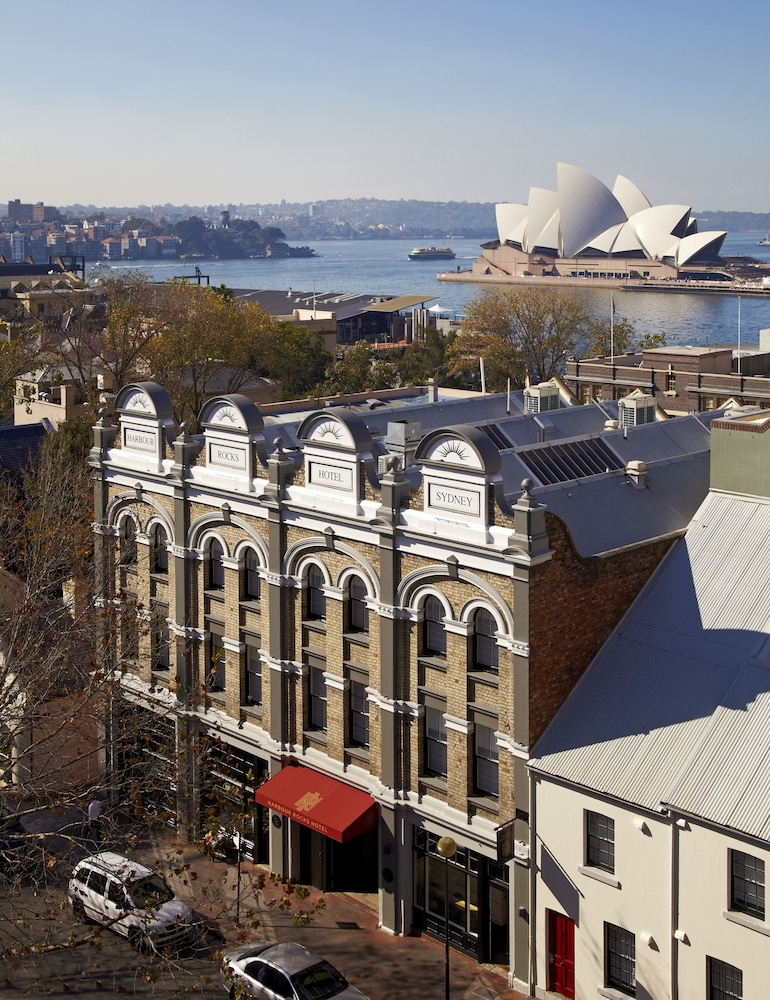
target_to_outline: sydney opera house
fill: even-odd
[[[502,203],[496,206],[498,239],[482,245],[482,253],[473,266],[473,274],[502,279],[532,275],[569,278],[666,279],[702,275],[716,264],[726,232],[700,232],[688,206],[672,204],[653,206],[635,184],[625,177],[618,176],[611,190],[593,175],[572,165],[557,164],[557,190],[531,187],[527,204]]]

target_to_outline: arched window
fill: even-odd
[[[498,649],[495,636],[498,627],[494,617],[487,609],[478,609],[473,616],[473,663],[474,669],[485,671],[498,669]]]
[[[224,551],[220,542],[216,539],[212,539],[209,546],[208,574],[207,585],[207,589],[214,590],[220,590],[224,589],[224,568],[223,561]]]
[[[437,597],[431,595],[426,598],[424,606],[423,635],[423,651],[426,655],[441,656],[446,656],[446,634],[444,629],[443,620],[445,613],[443,605]]]
[[[261,582],[259,574],[259,560],[256,552],[253,548],[248,548],[245,555],[243,572],[242,591],[244,600],[259,601],[261,592]]]
[[[315,565],[311,565],[308,570],[307,579],[307,599],[306,616],[310,619],[324,619],[326,612],[326,597],[323,589],[324,585],[324,577],[319,567]]]
[[[351,577],[349,587],[348,612],[348,627],[351,632],[368,632],[369,625],[368,620],[368,609],[366,605],[367,590],[363,581],[358,577]]]
[[[136,530],[135,523],[131,517],[126,517],[122,522],[120,530],[120,565],[126,567],[135,567],[137,563],[137,553]]]
[[[151,543],[151,548],[152,572],[159,574],[168,574],[168,552],[167,543],[168,539],[166,531],[164,527],[160,525],[156,525],[153,531]]]

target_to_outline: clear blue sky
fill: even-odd
[[[484,0],[130,0],[126,2],[38,0],[31,5],[2,0],[3,132],[0,199],[103,205],[259,203],[352,197],[476,201],[526,201],[530,186],[555,187],[558,160],[584,167],[611,187],[617,173],[631,178],[654,203],[682,203],[696,208],[770,212],[768,97],[770,78],[770,2],[758,0],[732,4],[710,0],[648,1]]]

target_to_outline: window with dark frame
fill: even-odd
[[[435,707],[425,706],[425,732],[424,761],[425,771],[428,775],[447,777],[447,732],[444,711]]]
[[[324,620],[326,615],[326,597],[324,591],[324,575],[318,566],[312,565],[308,568],[307,579],[306,610],[306,618],[316,620]]]
[[[327,726],[327,691],[323,668],[310,666],[309,671],[308,685],[309,689],[309,716],[310,728],[321,731],[325,731]]]
[[[619,926],[604,922],[605,952],[605,986],[617,989],[631,996],[635,996],[636,992],[635,965],[635,935]]]
[[[224,566],[223,562],[224,552],[222,545],[217,539],[212,539],[209,545],[209,554],[207,574],[207,589],[212,590],[224,590]]]
[[[586,811],[586,864],[611,873],[615,872],[614,820],[597,812]]]
[[[355,577],[350,579],[348,603],[348,631],[359,633],[365,633],[369,631],[368,610],[366,605],[367,589],[362,579]]]
[[[222,635],[215,631],[210,631],[209,639],[208,680],[208,689],[213,692],[224,692],[226,687],[225,653]]]
[[[497,630],[497,624],[493,615],[487,609],[478,609],[473,616],[473,667],[477,670],[487,671],[498,669],[498,649],[495,634]]]
[[[494,729],[490,727],[476,723],[474,727],[474,791],[478,794],[494,797],[498,797],[499,787],[498,762],[498,749]]]
[[[159,671],[168,671],[170,667],[170,638],[169,627],[167,619],[168,613],[167,607],[160,605],[154,608],[151,638],[151,650],[153,669]]]
[[[369,705],[366,690],[366,683],[362,681],[351,678],[349,690],[349,711],[350,733],[350,745],[365,748],[369,748]]]
[[[256,552],[253,548],[248,548],[244,557],[243,584],[242,591],[244,600],[259,601],[261,596],[261,580],[259,574],[259,560]]]
[[[245,699],[247,704],[261,707],[263,698],[262,689],[263,676],[262,671],[262,664],[258,648],[247,643],[245,651]]]
[[[124,567],[136,567],[138,558],[135,523],[131,517],[127,517],[123,519],[120,531],[120,564]]]
[[[446,634],[443,622],[445,615],[444,607],[440,600],[432,594],[426,598],[424,605],[423,634],[423,652],[427,655],[446,657]]]
[[[708,1000],[742,1000],[743,996],[742,974],[741,970],[727,963],[707,956]]]
[[[151,553],[152,565],[152,572],[158,574],[164,575],[168,574],[169,561],[168,558],[168,537],[165,528],[160,525],[156,525],[153,532],[152,539]]]
[[[765,865],[763,860],[743,852],[732,850],[730,854],[731,877],[730,882],[730,910],[742,912],[764,921],[765,917]]]

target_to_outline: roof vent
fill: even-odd
[[[640,460],[630,460],[626,466],[625,471],[634,487],[638,489],[646,488],[645,478],[646,480],[647,467],[645,462]]]

